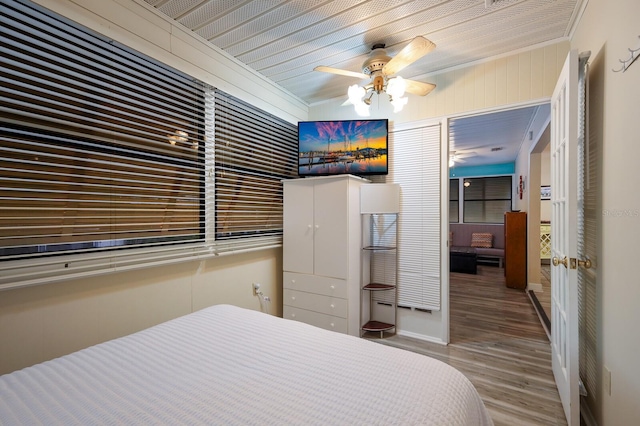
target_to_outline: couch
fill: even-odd
[[[460,223],[450,223],[449,226],[450,237],[449,246],[459,248],[473,248],[477,255],[479,261],[489,260],[497,262],[500,268],[503,266],[504,256],[504,224],[482,224]],[[474,233],[481,234],[492,234],[491,247],[472,247],[472,237]]]

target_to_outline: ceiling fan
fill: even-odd
[[[457,162],[464,163],[466,162],[465,158],[469,157],[473,157],[477,155],[477,152],[473,151],[450,151],[449,160],[449,167],[454,167],[455,163]]]
[[[362,115],[368,115],[368,108],[371,103],[371,98],[375,92],[379,96],[384,90],[390,97],[391,102],[394,106],[394,111],[398,112],[406,104],[408,99],[402,95],[406,92],[421,96],[425,96],[437,86],[433,84],[404,79],[394,75],[406,67],[431,51],[436,47],[434,43],[419,35],[409,43],[393,58],[387,55],[384,44],[377,44],[373,45],[371,52],[362,65],[362,73],[324,66],[315,66],[314,71],[324,72],[362,79],[371,79],[370,83],[362,87],[356,85],[350,86],[348,91],[350,103],[354,104],[357,112]]]

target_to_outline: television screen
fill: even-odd
[[[337,174],[371,175],[388,173],[388,119],[375,119],[371,120],[306,121],[298,122],[298,159],[299,167],[298,172],[300,176],[317,176]]]

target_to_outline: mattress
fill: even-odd
[[[491,425],[492,421],[472,384],[457,370],[442,362],[425,356],[339,333],[229,305],[217,305],[122,338],[107,342],[0,377],[0,425],[56,425],[171,424],[214,425]]]

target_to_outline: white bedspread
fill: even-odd
[[[492,425],[491,421],[474,387],[460,372],[442,362],[414,353],[229,305],[218,305],[159,325],[135,334],[88,348],[75,353],[0,377],[0,424],[53,425],[163,424],[248,425]]]

